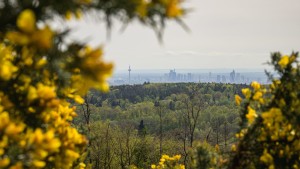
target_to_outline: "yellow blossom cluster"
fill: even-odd
[[[156,7],[158,3],[162,5],[165,16],[169,18],[177,18],[183,15],[183,10],[180,6],[181,0],[161,0],[157,1],[151,0],[132,0],[133,2],[137,4],[136,8],[135,10],[138,16],[143,19],[146,17],[151,9]]]
[[[239,142],[238,147],[234,147],[234,151],[240,156],[236,158],[241,158],[242,151],[247,151],[247,154],[252,153],[253,156],[258,156],[260,164],[254,164],[257,166],[273,169],[278,168],[299,168],[300,166],[299,160],[300,154],[300,130],[299,121],[300,113],[299,109],[300,105],[299,99],[300,93],[300,74],[299,65],[297,60],[298,56],[297,52],[289,56],[285,55],[275,54],[271,57],[276,71],[279,72],[280,77],[278,79],[274,79],[270,85],[263,86],[256,82],[252,82],[251,85],[252,89],[248,88],[241,90],[246,99],[242,100],[239,96],[236,96],[237,105],[243,102],[244,109],[243,114],[249,125],[236,135],[241,141]],[[257,150],[249,150],[248,147],[257,148]],[[244,162],[240,162],[241,165]],[[238,164],[232,163],[234,165]]]
[[[75,56],[71,62],[71,68],[69,69],[73,69],[73,74],[71,78],[71,89],[76,89],[78,90],[74,93],[77,93],[81,95],[87,92],[90,87],[93,86],[93,87],[104,91],[108,91],[109,88],[107,83],[106,80],[109,76],[111,76],[113,65],[111,64],[107,64],[102,61],[102,57],[103,53],[101,48],[95,49],[93,49],[89,47],[85,47],[85,48],[80,51],[79,51],[78,55]]]
[[[167,17],[174,18],[182,16],[183,12],[183,8],[182,10],[179,5],[181,2],[181,0],[160,0],[160,1],[164,6],[165,4],[166,10],[166,15]]]
[[[173,17],[178,17],[182,15],[183,13],[182,9],[180,9],[178,3],[179,5],[179,0],[169,0],[169,2],[167,4],[167,9],[166,14],[167,16],[172,18]]]
[[[0,69],[0,77],[1,79],[6,81],[12,78],[18,70],[18,67],[13,64],[12,61],[14,60],[15,56],[12,51],[12,48],[6,47],[6,45],[2,44],[0,44],[0,64],[1,62]]]
[[[52,47],[54,32],[52,32],[49,26],[45,26],[39,30],[36,26],[36,19],[35,15],[32,10],[26,9],[19,16],[16,23],[19,30],[15,31],[10,31],[6,34],[6,38],[12,43],[17,45],[28,46],[34,46],[39,47],[36,49],[41,49],[41,50],[45,49],[49,49]]]
[[[279,64],[281,68],[284,68],[288,65],[289,61],[289,56],[286,55],[282,57],[278,63]]]
[[[162,156],[158,165],[152,164],[151,167],[153,169],[185,169],[185,166],[184,165],[179,163],[179,161],[181,157],[181,155],[176,155],[172,157],[171,157],[167,155],[162,155]]]
[[[266,99],[263,98],[264,95],[267,91],[262,85],[255,81],[254,80],[251,84],[252,90],[250,88],[246,88],[242,89],[242,92],[245,98],[249,100],[253,100],[253,105],[247,105],[247,112],[245,115],[245,116],[248,120],[250,126],[258,116],[256,111],[255,108],[262,104],[266,102]],[[239,95],[235,95],[235,100],[237,105],[240,105],[242,101],[242,99]]]
[[[20,169],[25,168],[74,168],[76,162],[84,151],[87,143],[86,138],[77,131],[70,123],[76,115],[75,108],[66,99],[72,99],[77,102],[83,103],[82,96],[92,87],[108,91],[106,79],[111,73],[112,69],[112,64],[107,64],[102,61],[102,50],[83,47],[71,52],[76,54],[72,60],[66,58],[71,58],[69,53],[58,57],[53,55],[48,51],[53,50],[56,33],[47,26],[40,28],[37,27],[36,18],[34,11],[27,9],[20,13],[16,21],[16,29],[3,33],[2,41],[0,41],[0,119],[0,168]],[[77,168],[84,169],[86,164],[79,162]]]
[[[78,8],[75,12],[67,11],[65,14],[65,19],[67,20],[71,20],[73,17],[74,15],[76,19],[81,19],[82,15],[82,11],[79,9]]]
[[[139,18],[143,20],[145,20],[146,19],[148,15],[152,15],[157,11],[161,11],[164,15],[165,17],[170,18],[177,18],[181,17],[184,13],[184,11],[181,6],[182,0],[135,0],[130,0],[130,1],[134,6],[134,8],[127,12],[132,12]],[[82,17],[82,10],[78,8],[79,9],[70,10],[66,11],[65,16],[65,20],[70,20],[74,18],[79,19]],[[94,1],[90,0],[81,0],[77,1],[78,4],[82,4],[86,6],[88,5],[92,5]]]

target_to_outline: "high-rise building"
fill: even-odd
[[[226,83],[226,79],[225,75],[222,75],[222,83]]]
[[[192,80],[192,73],[188,73],[187,76],[187,81],[191,82]]]
[[[235,81],[235,71],[233,70],[230,74],[230,82],[234,83]]]
[[[169,75],[169,80],[174,82],[175,80],[176,82],[176,75],[175,68],[174,70],[170,70]]]
[[[221,82],[221,75],[217,75],[217,81],[218,83]]]

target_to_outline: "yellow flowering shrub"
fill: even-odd
[[[153,164],[151,165],[151,169],[185,169],[185,167],[182,163],[181,165],[179,161],[181,157],[181,155],[177,155],[169,157],[171,156],[167,155],[162,155],[162,156],[158,164],[157,165]]]
[[[268,85],[261,85],[257,82],[251,83],[251,89],[247,88],[242,90],[245,99],[241,102],[240,96],[236,96],[236,102],[242,106],[241,117],[242,121],[241,124],[242,130],[236,135],[239,140],[237,146],[234,146],[234,151],[231,160],[229,164],[229,168],[256,168],[283,169],[300,168],[300,127],[299,123],[300,117],[300,69],[298,61],[298,53],[292,53],[290,56],[286,55],[283,56],[279,53],[273,53],[271,63],[274,66],[275,72],[280,77],[274,78],[269,72],[268,76],[272,79],[272,83]]]
[[[209,143],[205,142],[198,142],[195,147],[195,148],[192,149],[191,154],[191,161],[190,168],[196,169],[200,168],[202,169],[206,169],[221,168],[224,164],[226,162],[220,154],[220,148],[218,144],[215,145],[215,147],[211,146]]]
[[[107,24],[111,26],[111,16],[126,22],[135,19],[142,21],[140,22],[157,30],[157,26],[163,27],[162,21],[180,16],[183,12],[179,1],[148,1],[144,0],[114,1],[82,0],[60,1],[54,1],[4,1],[1,6],[0,21],[0,138],[0,168],[18,169],[27,168],[33,169],[38,168],[57,168],[61,169],[74,168],[82,169],[88,167],[83,162],[82,155],[85,151],[88,141],[84,135],[80,134],[72,124],[72,120],[76,117],[76,109],[71,103],[76,102],[80,104],[84,102],[83,96],[87,93],[89,89],[94,88],[104,91],[109,91],[107,79],[112,73],[113,65],[103,61],[103,51],[101,47],[94,48],[75,42],[67,45],[64,40],[69,30],[60,31],[52,29],[49,21],[57,18],[69,20],[74,16],[79,20],[84,13],[96,11],[105,15]]]

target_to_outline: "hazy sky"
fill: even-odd
[[[300,51],[300,0],[188,0],[184,5],[194,10],[186,16],[184,20],[191,30],[189,33],[183,30],[179,25],[174,22],[169,22],[164,35],[164,40],[163,45],[159,43],[153,31],[146,27],[136,23],[129,25],[124,33],[120,33],[121,24],[115,23],[110,40],[106,39],[106,31],[103,24],[96,24],[92,21],[71,22],[68,24],[77,30],[73,34],[78,38],[88,40],[93,46],[100,45],[104,45],[105,56],[105,60],[114,62],[116,70],[127,69],[130,64],[133,69],[194,69],[227,68],[263,68],[267,66],[262,64],[269,60],[271,52],[279,51],[288,54],[292,51]]]

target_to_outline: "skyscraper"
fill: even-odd
[[[176,75],[175,68],[174,70],[170,70],[169,75],[169,80],[174,82],[175,80],[176,82]]]
[[[230,74],[230,80],[233,84],[235,81],[235,71],[233,70]]]

